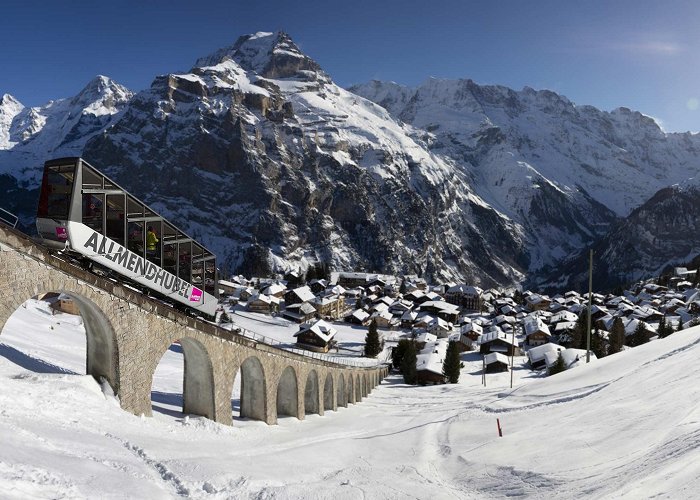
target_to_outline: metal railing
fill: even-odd
[[[377,359],[367,358],[337,356],[301,349],[287,342],[283,342],[245,329],[234,323],[230,323],[231,327],[230,331],[248,339],[271,346],[296,354],[318,360],[338,364],[357,367],[375,367],[382,363]]]
[[[4,209],[0,207],[0,220],[15,229],[19,219],[17,215],[15,215]]]

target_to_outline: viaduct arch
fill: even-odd
[[[232,425],[231,397],[235,376],[241,368],[241,416],[276,424],[278,415],[292,415],[302,420],[308,412],[320,414],[358,401],[389,372],[386,366],[360,368],[347,366],[307,357],[255,342],[235,333],[185,315],[120,285],[87,272],[51,255],[20,232],[0,224],[0,274],[8,292],[0,300],[0,332],[9,318],[25,300],[47,292],[61,292],[70,296],[78,305],[86,329],[87,345],[86,372],[98,379],[105,379],[119,398],[122,409],[137,414],[152,415],[151,392],[153,374],[164,353],[176,341],[180,341],[184,356],[183,412],[200,415],[226,425]]]

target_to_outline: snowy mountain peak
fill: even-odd
[[[16,107],[20,108],[20,109],[24,107],[18,100],[11,95],[6,93],[0,97],[0,108],[8,109],[11,107]]]
[[[14,119],[17,115],[21,113],[24,107],[19,101],[9,94],[4,94],[0,99],[0,149],[8,148],[11,144],[10,130]]]
[[[230,58],[246,70],[254,72],[261,76],[269,78],[299,78],[308,79],[309,75],[302,72],[318,73],[321,69],[317,63],[302,53],[298,47],[286,33],[256,32],[258,33],[241,36],[233,46],[222,48],[210,55],[199,59],[195,62],[195,67],[204,67],[217,65]]]
[[[77,107],[96,115],[113,114],[133,97],[133,92],[105,76],[99,75],[94,78],[74,97],[70,101],[71,107]]]

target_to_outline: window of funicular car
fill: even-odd
[[[98,173],[90,168],[84,165],[82,171],[82,189],[99,189],[103,188],[103,176]]]
[[[62,220],[67,220],[69,216],[71,196],[73,191],[75,168],[75,164],[69,165],[59,165],[49,166],[44,169],[43,177],[37,216]]]
[[[117,242],[121,245],[125,246],[125,194],[110,194],[106,196],[106,236],[111,239]]]

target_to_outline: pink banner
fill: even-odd
[[[190,302],[201,302],[202,296],[203,291],[195,287],[193,287],[189,298]]]

